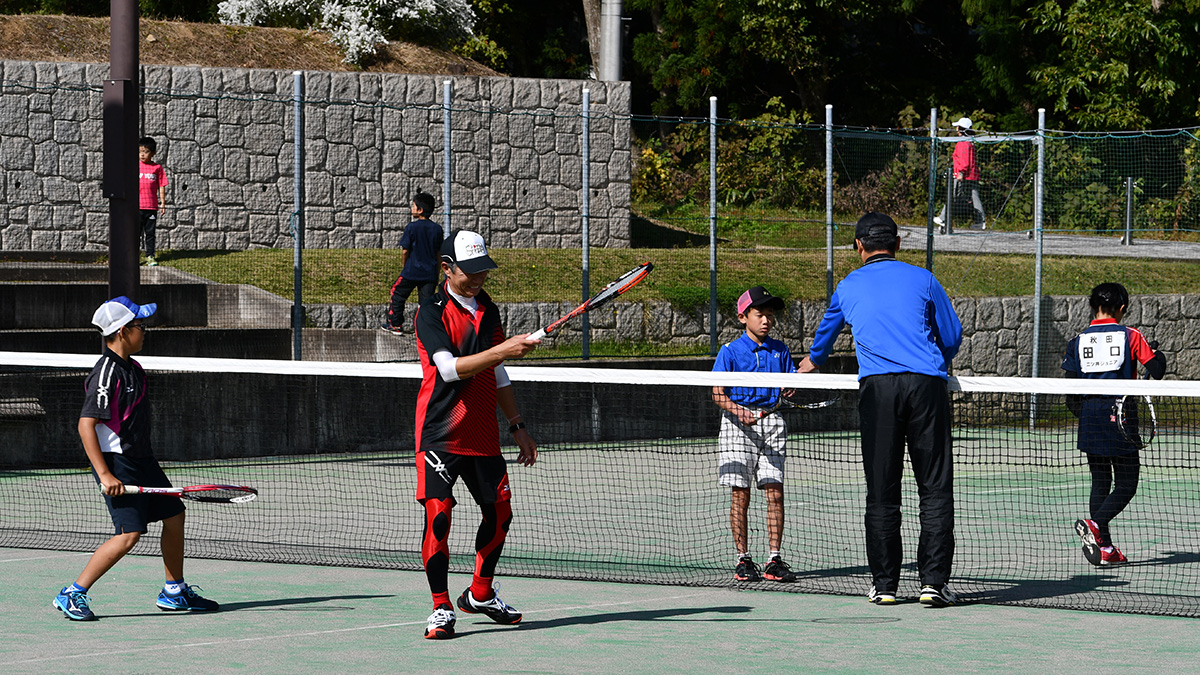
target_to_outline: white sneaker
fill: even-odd
[[[498,595],[499,584],[497,583],[494,588],[492,598],[483,602],[476,600],[471,593],[470,588],[466,589],[458,599],[457,604],[459,609],[467,613],[483,613],[497,623],[507,625],[519,623],[522,618],[522,614],[502,601]]]
[[[945,586],[939,588],[932,585],[924,585],[921,590],[920,599],[920,603],[926,605],[934,607],[945,607],[957,604],[958,600],[956,595]]]
[[[448,639],[454,637],[454,628],[456,621],[455,614],[452,607],[443,605],[436,608],[428,619],[425,635],[425,639]]]
[[[867,595],[868,601],[874,604],[885,605],[892,605],[897,603],[896,598],[894,593],[884,592],[880,592],[873,585]]]
[[[944,225],[944,221],[942,217],[940,216],[936,216],[933,218],[933,222],[937,225],[942,226]]]

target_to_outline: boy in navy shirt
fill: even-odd
[[[435,206],[434,198],[430,194],[418,191],[412,201],[410,209],[414,219],[405,229],[400,244],[402,251],[402,271],[392,288],[390,306],[386,321],[382,324],[383,329],[397,333],[403,330],[406,303],[414,288],[418,291],[418,305],[435,293],[437,283],[440,261],[439,253],[443,239],[443,229],[429,218]]]
[[[1068,405],[1079,417],[1077,448],[1086,454],[1091,476],[1089,519],[1076,520],[1075,528],[1083,543],[1082,549],[1086,559],[1096,567],[1128,563],[1126,556],[1112,543],[1109,526],[1111,521],[1125,509],[1135,495],[1139,480],[1140,462],[1138,448],[1122,434],[1115,420],[1115,397],[1094,395],[1068,400]],[[1127,290],[1118,283],[1103,283],[1093,289],[1089,301],[1094,318],[1085,330],[1068,344],[1062,366],[1068,377],[1091,379],[1137,379],[1136,363],[1142,363],[1151,377],[1161,379],[1165,373],[1166,364],[1164,355],[1147,342],[1137,329],[1120,325],[1129,301]]]
[[[763,579],[785,582],[795,582],[795,575],[781,557],[780,552],[784,520],[783,487],[787,425],[779,412],[770,412],[781,394],[779,388],[713,387],[712,398],[723,412],[719,431],[719,485],[731,487],[730,522],[738,558],[734,577],[736,581],[754,582]],[[772,295],[760,285],[746,291],[737,302],[738,319],[745,327],[745,334],[721,347],[713,367],[713,372],[750,372],[789,373],[797,371],[789,350],[784,343],[768,336],[775,322],[775,312],[783,309],[784,301]],[[749,554],[747,516],[752,482],[766,494],[768,509],[768,561],[761,574]]]
[[[81,621],[95,620],[87,590],[135,546],[151,521],[162,521],[161,549],[167,580],[155,603],[161,610],[219,610],[219,604],[204,598],[183,581],[184,542],[184,507],[179,498],[165,495],[124,494],[125,485],[170,487],[170,483],[155,459],[151,442],[151,424],[145,373],[141,366],[129,357],[142,349],[147,328],[143,322],[156,311],[156,304],[137,305],[123,295],[101,305],[94,314],[93,321],[106,340],[104,352],[85,383],[85,398],[77,429],[115,527],[115,535],[97,549],[74,584],[63,588],[52,603],[69,619]]]

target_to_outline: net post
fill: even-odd
[[[709,117],[709,197],[710,204],[709,215],[709,234],[710,254],[709,258],[710,272],[710,303],[709,308],[710,330],[710,356],[716,356],[718,347],[717,306],[717,245],[716,232],[717,210],[717,176],[716,172],[717,152],[717,96],[712,96],[709,100],[710,104]]]
[[[293,72],[294,157],[294,207],[291,226],[293,235],[294,257],[294,292],[292,321],[293,333],[293,360],[302,360],[302,332],[304,321],[302,266],[302,252],[304,244],[304,73],[298,70]]]
[[[831,300],[833,291],[833,150],[833,107],[830,103],[825,108],[825,162],[826,166],[825,175],[826,182],[825,199],[826,253],[826,292],[827,302]]]
[[[582,199],[581,203],[582,229],[582,295],[581,302],[586,302],[590,296],[589,286],[590,264],[589,258],[590,236],[590,225],[589,221],[590,211],[590,147],[589,143],[590,121],[590,90],[586,87],[582,91],[582,137],[581,142],[582,164]],[[584,360],[590,359],[590,320],[588,314],[584,313],[582,319],[582,340],[581,353]]]
[[[443,227],[444,236],[449,237],[451,230],[451,174],[452,170],[451,123],[451,111],[452,81],[448,79],[443,81],[443,203],[444,209],[443,216],[444,220]]]
[[[936,206],[937,147],[938,140],[937,131],[937,107],[932,107],[930,113],[930,141],[929,164],[929,201],[927,211],[926,267],[931,273],[934,269],[934,217]]]
[[[1132,245],[1133,202],[1133,197],[1134,177],[1126,177],[1126,201],[1125,224],[1125,232],[1122,240],[1122,244],[1128,246]]]
[[[1035,181],[1034,207],[1035,269],[1033,309],[1032,364],[1031,377],[1038,377],[1040,370],[1039,366],[1042,305],[1043,221],[1044,216],[1043,207],[1046,145],[1045,126],[1045,108],[1038,108],[1037,144],[1038,152],[1037,171]],[[1037,395],[1033,393],[1031,397],[1029,423],[1031,430],[1035,426],[1037,414]]]

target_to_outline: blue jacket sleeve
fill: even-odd
[[[937,332],[938,345],[948,363],[957,353],[962,343],[963,333],[962,326],[950,299],[944,289],[936,278],[931,277],[931,286],[930,293],[934,307],[934,322]]]
[[[841,304],[839,293],[835,290],[830,303],[814,336],[810,351],[809,358],[814,365],[820,366],[824,364],[831,352],[835,341],[845,324],[845,318]]]

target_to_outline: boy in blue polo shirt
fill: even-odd
[[[734,576],[736,581],[755,582],[764,579],[792,583],[797,578],[782,558],[780,552],[784,520],[783,487],[787,425],[779,412],[768,412],[777,402],[781,392],[778,388],[713,387],[712,398],[722,411],[719,436],[719,484],[732,488],[730,522],[738,558]],[[775,312],[783,309],[785,303],[760,285],[746,291],[737,302],[738,319],[745,327],[745,334],[722,346],[713,367],[713,372],[743,372],[788,373],[797,371],[789,350],[783,342],[768,337],[775,322]],[[749,554],[747,519],[751,481],[767,495],[769,560],[761,573]]]
[[[69,619],[80,621],[95,620],[87,590],[135,546],[151,522],[162,521],[161,550],[167,580],[155,603],[161,610],[217,611],[219,604],[204,598],[184,582],[184,507],[179,498],[165,495],[124,494],[125,485],[171,487],[156,459],[151,444],[151,424],[145,372],[130,356],[142,349],[147,328],[143,322],[156,311],[156,304],[137,305],[123,295],[100,305],[92,320],[105,338],[105,350],[86,381],[84,402],[78,425],[79,435],[111,516],[116,533],[96,550],[75,582],[61,590],[52,603]]]

